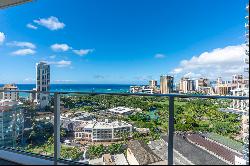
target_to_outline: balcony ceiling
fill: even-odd
[[[33,0],[0,0],[0,9],[1,9],[12,6],[17,5],[19,5],[27,2],[31,2]]]

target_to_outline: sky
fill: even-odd
[[[159,80],[160,75],[173,75],[177,82],[183,75],[191,78],[206,77],[213,79],[220,77],[226,80],[230,79],[232,74],[243,74],[244,62],[244,52],[245,30],[244,25],[246,21],[244,17],[247,13],[245,9],[247,0],[137,0],[59,0],[37,0],[21,5],[0,10],[0,83],[35,83],[35,64],[40,61],[45,61],[51,65],[51,83],[113,84],[147,84],[150,79]]]

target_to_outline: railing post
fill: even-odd
[[[60,94],[55,92],[54,95],[54,165],[57,165],[57,161],[60,157]]]
[[[169,118],[168,133],[168,165],[173,165],[173,145],[174,129],[174,98],[175,97],[171,96],[169,98]]]

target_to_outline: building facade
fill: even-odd
[[[182,78],[181,78],[179,86],[179,92],[182,93],[190,93],[195,91],[195,81],[185,77],[184,77]]]
[[[87,124],[78,128],[77,127],[75,133],[74,131],[75,139],[90,141],[94,142],[111,141],[115,141],[123,139],[125,133],[127,138],[128,137],[132,131],[132,125],[125,122],[120,121],[108,122],[108,120],[105,120],[105,122],[96,122],[94,121]]]
[[[50,90],[50,65],[44,62],[41,62],[36,64],[36,90],[39,92],[45,92]],[[41,93],[37,93],[36,96],[36,101],[40,106],[42,108],[49,106],[49,94]]]
[[[157,81],[155,80],[150,80],[149,83],[149,87],[157,87]]]
[[[224,95],[222,96],[229,95],[232,88],[231,84],[232,84],[231,82],[227,81],[223,81],[221,77],[217,78],[217,79],[215,87],[215,94],[220,95]]]
[[[160,92],[161,94],[165,94],[172,93],[173,91],[173,87],[174,77],[170,76],[168,76],[164,75],[160,77]]]
[[[9,92],[0,92],[0,101],[1,99],[6,100],[10,100],[17,101],[19,98],[19,93],[17,92],[10,92],[13,91],[17,91],[18,89],[18,87],[14,84],[6,84],[1,88],[0,89],[1,90],[5,90]]]
[[[239,159],[238,158],[239,163],[246,165],[249,165],[249,100],[233,100],[230,107],[231,108],[237,111],[242,113],[241,130],[241,136],[244,142],[244,148],[242,152],[243,154],[243,158]],[[244,79],[243,75],[234,75],[232,81],[232,89],[231,91],[232,95],[237,96],[249,96],[249,77]],[[245,64],[246,62],[247,67],[244,68],[244,72],[246,72],[248,76],[249,74],[249,14],[248,16],[249,10],[249,3],[246,7],[247,13],[246,19],[247,23],[245,23],[246,32],[245,35],[246,39],[245,44],[245,51],[246,57],[244,60]]]
[[[242,117],[242,130],[244,143],[243,156],[244,154],[243,158],[246,162],[247,165],[249,165],[249,99],[248,101],[244,101],[244,106],[245,104],[247,108],[245,109]],[[247,12],[247,16],[245,17],[247,22],[245,25],[246,31],[245,35],[246,37],[246,42],[245,40],[246,46],[245,53],[246,55],[245,62],[247,66],[247,67],[244,68],[244,70],[247,74],[249,76],[249,3],[246,7]],[[246,96],[249,96],[249,79],[248,77],[248,80],[244,81],[245,85],[245,90]]]
[[[205,78],[199,78],[199,79],[195,81],[195,90],[198,91],[200,91],[198,90],[202,87],[209,87],[210,85],[209,79]]]
[[[10,100],[10,102],[3,102],[6,104],[1,104],[0,109],[0,146],[3,146],[15,148],[17,143],[17,140],[21,140],[24,129],[24,118],[23,111],[22,107],[17,103],[19,102],[14,102]]]

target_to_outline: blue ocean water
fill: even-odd
[[[84,92],[102,92],[107,93],[105,92],[118,93],[125,93],[129,92],[129,89],[131,85],[113,84],[51,84],[51,88],[50,91],[53,92],[59,91],[62,92],[71,92],[75,91]],[[31,90],[37,86],[34,84],[16,84],[19,90]],[[22,93],[19,95],[24,96],[28,96]],[[0,84],[0,87],[4,86],[2,85],[4,84]]]

